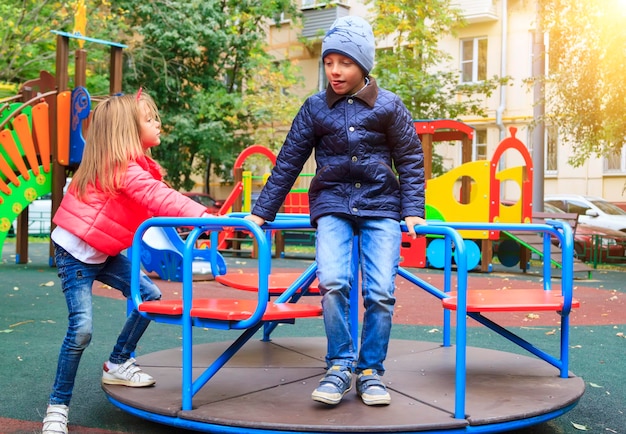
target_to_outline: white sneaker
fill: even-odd
[[[43,422],[42,434],[67,434],[68,430],[67,426],[68,422],[68,406],[64,405],[48,405],[46,415]]]
[[[109,385],[122,385],[130,387],[144,387],[153,385],[155,382],[154,378],[144,372],[135,364],[136,360],[133,358],[129,358],[124,364],[120,365],[114,370],[109,369],[106,363],[104,363],[103,368],[102,383]]]

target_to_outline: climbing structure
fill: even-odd
[[[16,217],[17,219],[16,263],[26,263],[28,259],[28,205],[37,198],[48,193],[52,194],[51,217],[59,205],[67,179],[80,163],[84,146],[83,127],[91,112],[91,99],[86,88],[87,51],[82,48],[85,41],[109,46],[111,50],[110,63],[109,94],[121,93],[122,75],[122,51],[125,45],[84,36],[85,12],[83,8],[77,11],[74,33],[52,31],[57,36],[56,75],[43,71],[38,79],[29,81],[20,87],[18,95],[0,101],[0,251]],[[69,90],[69,57],[71,40],[76,40],[74,89]],[[50,261],[52,266],[52,247]]]
[[[51,104],[49,102],[54,95],[54,80],[50,74],[42,72],[39,79],[28,82],[20,89],[20,95],[0,103],[0,251],[8,234],[12,229],[13,221],[18,217],[18,246],[27,242],[28,227],[28,215],[24,212],[32,201],[43,195],[51,192],[52,176],[50,121]],[[25,258],[20,258],[20,249],[18,249],[17,262],[25,262]]]

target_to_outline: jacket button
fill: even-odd
[[[355,182],[355,186],[357,189],[361,188],[361,183],[357,182],[356,184]]]
[[[354,207],[353,206],[352,210],[355,214],[356,213],[358,212],[358,208]]]
[[[350,128],[349,126],[349,131],[352,132],[356,131],[355,130],[355,129],[352,125]]]
[[[358,160],[357,156],[352,156],[351,160],[353,161],[351,162],[357,162]]]
[[[347,100],[348,104],[353,104],[353,98],[352,100],[351,98]]]

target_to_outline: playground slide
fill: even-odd
[[[166,227],[151,227],[144,235],[142,242],[142,253],[141,258],[142,264],[147,272],[156,272],[162,280],[182,281],[182,263],[184,242],[174,228]],[[210,275],[214,276],[226,274],[226,265],[223,257],[219,252],[215,252],[215,263],[211,261],[212,250],[208,249],[194,249],[194,260],[192,264],[193,275]]]

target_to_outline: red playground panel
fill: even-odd
[[[402,236],[400,252],[400,266],[407,267],[424,268],[426,265],[426,237],[420,237],[413,239],[407,234],[403,232]]]
[[[292,214],[309,214],[309,203],[308,192],[290,192],[287,196],[284,203],[284,212]]]

